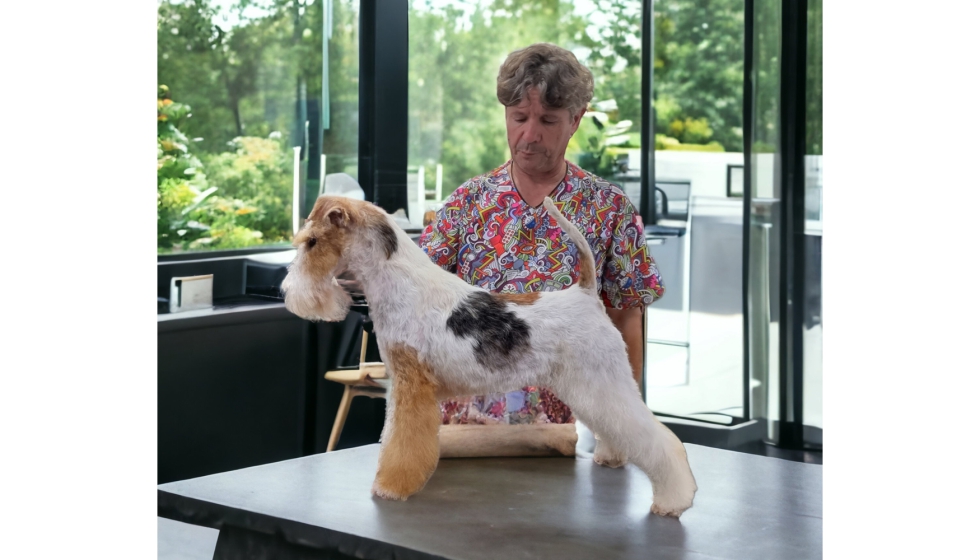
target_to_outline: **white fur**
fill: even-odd
[[[595,291],[577,286],[561,291],[543,293],[533,305],[507,304],[509,309],[530,326],[530,350],[502,369],[480,366],[474,355],[474,340],[455,336],[446,324],[452,311],[467,295],[480,290],[432,263],[427,255],[381,210],[364,202],[364,211],[383,213],[398,237],[398,248],[389,259],[369,234],[347,236],[352,240],[342,253],[347,268],[359,281],[369,303],[382,357],[387,362],[386,349],[399,342],[417,350],[420,360],[429,365],[441,388],[440,398],[511,391],[529,385],[549,387],[602,441],[595,460],[616,467],[625,459],[643,469],[654,485],[652,513],[677,516],[690,507],[697,489],[682,442],[655,418],[642,400],[632,375],[623,338],[609,319]],[[302,246],[283,285],[289,309],[302,316],[337,322],[348,311],[334,280],[306,278],[303,274],[304,250]],[[578,247],[585,239],[563,216],[559,222]],[[561,216],[548,199],[545,206],[555,219]],[[338,309],[323,309],[324,301],[337,303]],[[394,412],[389,410],[385,433]]]

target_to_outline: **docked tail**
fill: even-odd
[[[581,288],[594,291],[596,287],[595,261],[591,249],[584,236],[577,227],[561,214],[550,197],[545,197],[544,205],[548,212],[558,223],[571,240],[577,249],[580,263],[580,275],[578,284]]]

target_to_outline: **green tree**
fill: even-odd
[[[185,146],[196,156],[195,166],[215,191],[195,209],[182,215],[202,226],[195,240],[176,245],[176,249],[226,248],[287,240],[290,236],[293,169],[293,146],[317,145],[317,135],[323,134],[324,151],[341,152],[341,157],[327,160],[328,171],[350,171],[350,160],[356,169],[357,133],[356,0],[334,0],[332,36],[326,40],[330,55],[330,126],[323,130],[309,129],[310,111],[319,110],[322,84],[324,34],[323,2],[319,0],[239,0],[231,5],[210,0],[162,0],[158,7],[158,76],[185,105],[194,108],[193,119],[188,109],[180,124]],[[302,170],[316,189],[319,154],[303,154],[311,162]]]
[[[261,242],[262,232],[250,228],[250,216],[259,212],[255,206],[237,199],[214,195],[218,188],[210,185],[201,161],[190,149],[186,135],[178,128],[178,124],[185,123],[190,116],[190,106],[172,101],[167,85],[160,85],[158,97],[158,135],[157,139],[158,167],[157,207],[158,213],[158,253],[207,247],[224,248],[248,246]]]
[[[654,24],[654,90],[658,132],[685,142],[700,144],[716,141],[728,151],[742,151],[742,110],[744,11],[744,0],[666,0],[655,3]]]
[[[189,214],[217,189],[209,187],[199,159],[190,152],[188,139],[176,125],[189,115],[190,107],[171,101],[168,86],[161,85],[158,92],[157,141],[157,179],[158,251],[164,252],[183,247],[201,237],[209,228],[191,219]]]
[[[189,0],[181,3],[167,0],[160,3],[158,14],[158,75],[161,83],[167,83],[172,91],[198,112],[187,127],[188,136],[200,138],[200,146],[210,154],[223,151],[231,139],[241,136],[265,136],[274,131],[295,135],[297,128],[297,106],[308,98],[319,99],[321,78],[322,6],[320,1],[274,0],[268,4],[243,0],[222,12],[209,0]]]

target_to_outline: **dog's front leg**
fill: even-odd
[[[388,400],[377,473],[372,489],[373,494],[386,499],[405,499],[422,489],[434,471],[439,459],[438,432],[441,418],[436,397],[437,385],[431,374],[430,368],[420,360],[415,349],[402,345],[395,345],[387,349],[386,362],[393,378],[390,396]]]

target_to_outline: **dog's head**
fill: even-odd
[[[336,278],[346,267],[351,258],[366,259],[389,258],[397,247],[397,237],[383,211],[370,203],[342,197],[325,195],[318,198],[308,219],[292,241],[297,253],[282,284],[287,310],[308,320],[342,321],[346,316],[351,302],[350,296],[338,283]]]

